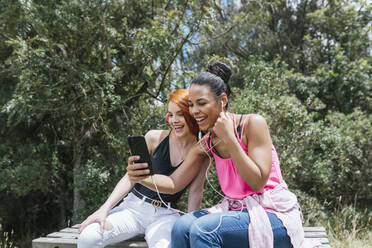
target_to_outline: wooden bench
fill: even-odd
[[[77,248],[77,233],[78,225],[71,226],[73,227],[63,229],[58,232],[49,233],[46,237],[42,237],[32,240],[32,248]],[[318,239],[322,244],[319,248],[330,248],[330,247],[325,228],[323,227],[304,227],[305,235],[305,239]],[[126,241],[125,241],[107,246],[107,247],[124,248],[136,247],[139,248],[147,248],[147,245],[142,236],[138,236],[134,238]]]

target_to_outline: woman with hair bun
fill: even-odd
[[[190,112],[197,122],[200,130],[205,134],[199,143],[192,147],[184,163],[171,176],[155,175],[151,178],[140,178],[137,168],[147,168],[146,164],[133,164],[133,158],[128,158],[129,164],[128,173],[131,180],[153,188],[152,179],[161,192],[177,192],[187,185],[198,172],[201,164],[213,157],[220,185],[225,197],[214,207],[189,213],[178,219],[173,228],[171,247],[179,248],[188,247],[277,247],[304,247],[304,234],[302,226],[301,215],[296,196],[288,190],[287,186],[282,177],[278,157],[272,142],[267,124],[264,118],[257,114],[238,114],[230,112],[227,108],[231,91],[228,82],[232,73],[230,67],[225,62],[217,61],[209,65],[208,69],[193,80],[189,89],[189,108]]]
[[[148,247],[157,247],[162,248],[169,247],[172,227],[179,215],[177,211],[173,209],[184,191],[186,186],[173,194],[161,194],[161,199],[159,198],[158,193],[140,184],[135,184],[129,180],[128,174],[125,174],[104,204],[81,224],[78,232],[79,234],[77,246],[80,248],[94,248],[103,247],[110,244],[126,240],[139,234],[144,234]],[[198,126],[195,121],[191,116],[188,109],[188,90],[184,89],[179,89],[170,94],[168,105],[167,120],[171,126],[171,130],[150,130],[145,137],[153,167],[155,173],[169,175],[179,167],[183,162],[189,150],[196,142],[196,136],[199,130]],[[203,192],[204,174],[202,174],[194,180],[189,189],[188,211],[199,209]],[[126,196],[118,207],[114,207],[125,195]]]

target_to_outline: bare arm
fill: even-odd
[[[126,195],[127,195],[134,185],[134,183],[129,180],[128,174],[127,172],[124,176],[118,183],[109,197],[106,201],[101,207],[102,208],[108,211],[109,210],[113,207]],[[167,133],[167,131],[161,130],[150,130],[150,131],[146,133],[145,137],[148,148],[150,153],[157,147],[161,140]]]
[[[128,194],[135,184],[131,181],[129,179],[128,173],[126,173],[117,184],[112,192],[108,198],[102,206],[96,211],[87,218],[80,226],[78,232],[79,234],[87,226],[92,223],[97,222],[100,224],[100,228],[103,233],[106,222],[106,218],[108,213],[122,198]],[[146,143],[147,143],[150,154],[154,148],[155,149],[160,142],[162,138],[166,135],[168,131],[160,130],[151,130],[145,135]]]
[[[272,144],[269,132],[266,121],[263,117],[258,115],[254,115],[248,123],[244,135],[248,141],[248,154],[244,153],[243,149],[230,149],[232,150],[231,154],[234,162],[240,174],[245,181],[250,185],[253,190],[258,191],[262,189],[266,184],[269,177],[272,165]],[[243,152],[244,156],[240,153]]]
[[[126,195],[127,195],[134,185],[129,179],[127,174],[125,174],[117,184],[112,192],[108,198],[102,206],[85,220],[80,226],[78,232],[79,233],[87,226],[92,223],[97,222],[100,224],[100,228],[102,232],[103,232],[108,212]]]
[[[148,167],[147,163],[134,163],[135,160],[139,160],[137,156],[132,156],[128,158],[128,165],[127,170],[129,178],[133,182],[138,182],[151,189],[156,190],[153,180],[159,191],[163,193],[174,194],[180,191],[186,187],[198,173],[201,165],[203,164],[206,159],[206,157],[202,150],[198,146],[200,144],[195,144],[190,150],[187,156],[185,161],[169,176],[162,175],[158,174],[153,175],[152,178],[148,176],[142,176],[149,173],[149,169],[139,170]]]
[[[208,168],[210,162],[208,158],[201,167],[199,172],[198,174],[191,184],[189,188],[188,199],[188,212],[189,212],[200,209],[201,202],[203,197],[204,185],[206,177],[206,172]]]
[[[254,115],[249,118],[247,118],[244,133],[245,138],[248,142],[248,154],[245,153],[234,135],[232,122],[231,118],[223,114],[216,123],[214,130],[224,137],[223,141],[225,143],[229,153],[240,175],[249,186],[255,191],[261,190],[266,184],[270,174],[272,159],[271,140],[268,128],[265,119],[259,115]]]
[[[129,179],[127,172],[121,179],[115,187],[114,189],[108,198],[105,202],[100,208],[108,211],[112,209],[122,198],[128,194],[133,187],[135,185]]]

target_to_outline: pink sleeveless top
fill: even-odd
[[[212,142],[213,134],[212,132],[209,145],[205,137],[204,139],[207,146],[213,155],[215,162],[216,169],[221,189],[225,195],[232,199],[243,199],[250,195],[257,194],[261,194],[270,189],[274,188],[278,185],[283,182],[282,175],[280,169],[279,160],[274,146],[272,144],[272,166],[269,178],[266,184],[263,189],[257,192],[253,191],[251,187],[247,184],[239,174],[233,162],[232,158],[225,159],[220,157],[214,153],[212,147]],[[240,136],[239,135],[236,126],[235,131],[239,143],[243,150],[248,154],[248,149],[243,142],[242,138],[244,127],[244,121],[241,130],[242,130]]]

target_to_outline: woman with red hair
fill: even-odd
[[[88,248],[103,247],[109,244],[119,242],[143,233],[149,247],[168,247],[170,243],[171,232],[173,224],[179,216],[178,212],[175,210],[177,202],[186,189],[174,194],[160,194],[161,198],[159,198],[159,193],[139,184],[132,183],[129,179],[127,174],[125,174],[104,204],[84,221],[79,228],[78,248]],[[197,141],[197,134],[199,130],[197,123],[191,116],[189,112],[188,99],[188,90],[184,89],[179,89],[170,94],[168,102],[168,110],[166,118],[171,127],[171,130],[150,130],[145,136],[146,141],[150,155],[154,172],[158,174],[169,175],[173,173],[183,162],[189,150]],[[205,176],[201,173],[191,184],[189,191],[188,204],[188,211],[199,209],[202,197]],[[126,196],[118,207],[113,208],[125,195]]]

